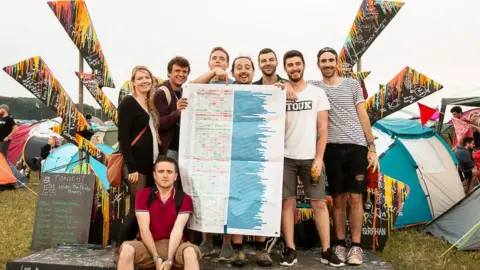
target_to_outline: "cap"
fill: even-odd
[[[5,109],[8,113],[9,109],[8,105],[4,104],[2,104],[1,106],[0,104],[0,109]]]

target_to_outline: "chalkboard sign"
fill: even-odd
[[[58,244],[86,244],[88,240],[95,182],[95,176],[84,174],[70,174],[42,173],[40,181],[40,187],[37,201],[32,243],[32,250],[36,251],[56,246]]]

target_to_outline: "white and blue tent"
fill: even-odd
[[[42,172],[57,173],[65,173],[71,170],[79,164],[78,147],[70,143],[61,146],[52,151],[46,159],[44,165],[43,163]],[[107,177],[107,169],[105,165],[94,159],[90,157],[90,164],[97,177],[99,178],[107,190],[111,187],[110,186]],[[103,144],[95,144],[95,146],[108,155],[112,154],[114,152],[113,148],[107,145]],[[87,153],[83,152],[83,156],[85,157]]]
[[[400,228],[429,222],[442,214],[466,196],[456,167],[457,161],[453,153],[443,139],[431,129],[423,126],[415,120],[385,118],[373,124],[373,133],[376,138],[377,152],[382,173],[387,175],[404,183],[410,187],[410,192],[401,212],[395,223],[393,228]]]

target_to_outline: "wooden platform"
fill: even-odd
[[[68,246],[61,246],[32,254],[26,257],[8,262],[7,266],[7,270],[44,270],[48,269],[55,270],[86,270],[117,269],[113,259],[113,248],[103,248],[92,245],[72,246]],[[320,249],[315,249],[306,251],[297,251],[299,263],[289,269],[301,269],[305,270],[314,269],[333,269],[335,268],[323,265],[320,261]],[[343,267],[340,269],[382,269],[389,270],[394,269],[392,265],[383,261],[377,256],[370,252],[364,252],[364,264],[361,266],[355,266]],[[287,269],[286,267],[279,265],[280,256],[277,250],[272,250],[272,258],[274,261],[274,265],[267,268],[263,268],[256,265],[253,249],[247,249],[247,263],[242,269]],[[218,262],[216,260],[217,255],[212,255],[201,260],[201,269],[212,270],[232,269],[233,267],[229,264]]]

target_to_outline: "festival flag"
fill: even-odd
[[[100,88],[104,86],[112,88],[116,88],[98,38],[90,17],[86,4],[83,0],[77,0],[73,1],[51,1],[47,3],[75,45],[79,49],[80,53],[92,70],[95,75],[95,79],[100,86]]]
[[[437,110],[424,105],[418,102],[418,104],[420,112],[420,118],[422,127],[428,122],[437,111]]]
[[[370,121],[372,124],[377,121],[414,103],[429,95],[442,89],[442,85],[419,72],[407,66],[387,84],[367,100],[366,105],[367,112],[369,115]]]
[[[390,22],[397,14],[403,6],[404,2],[368,0],[364,0],[360,7],[342,48],[339,54],[338,61],[338,68],[340,76],[345,77],[345,75],[351,72],[354,66],[366,51]]]

